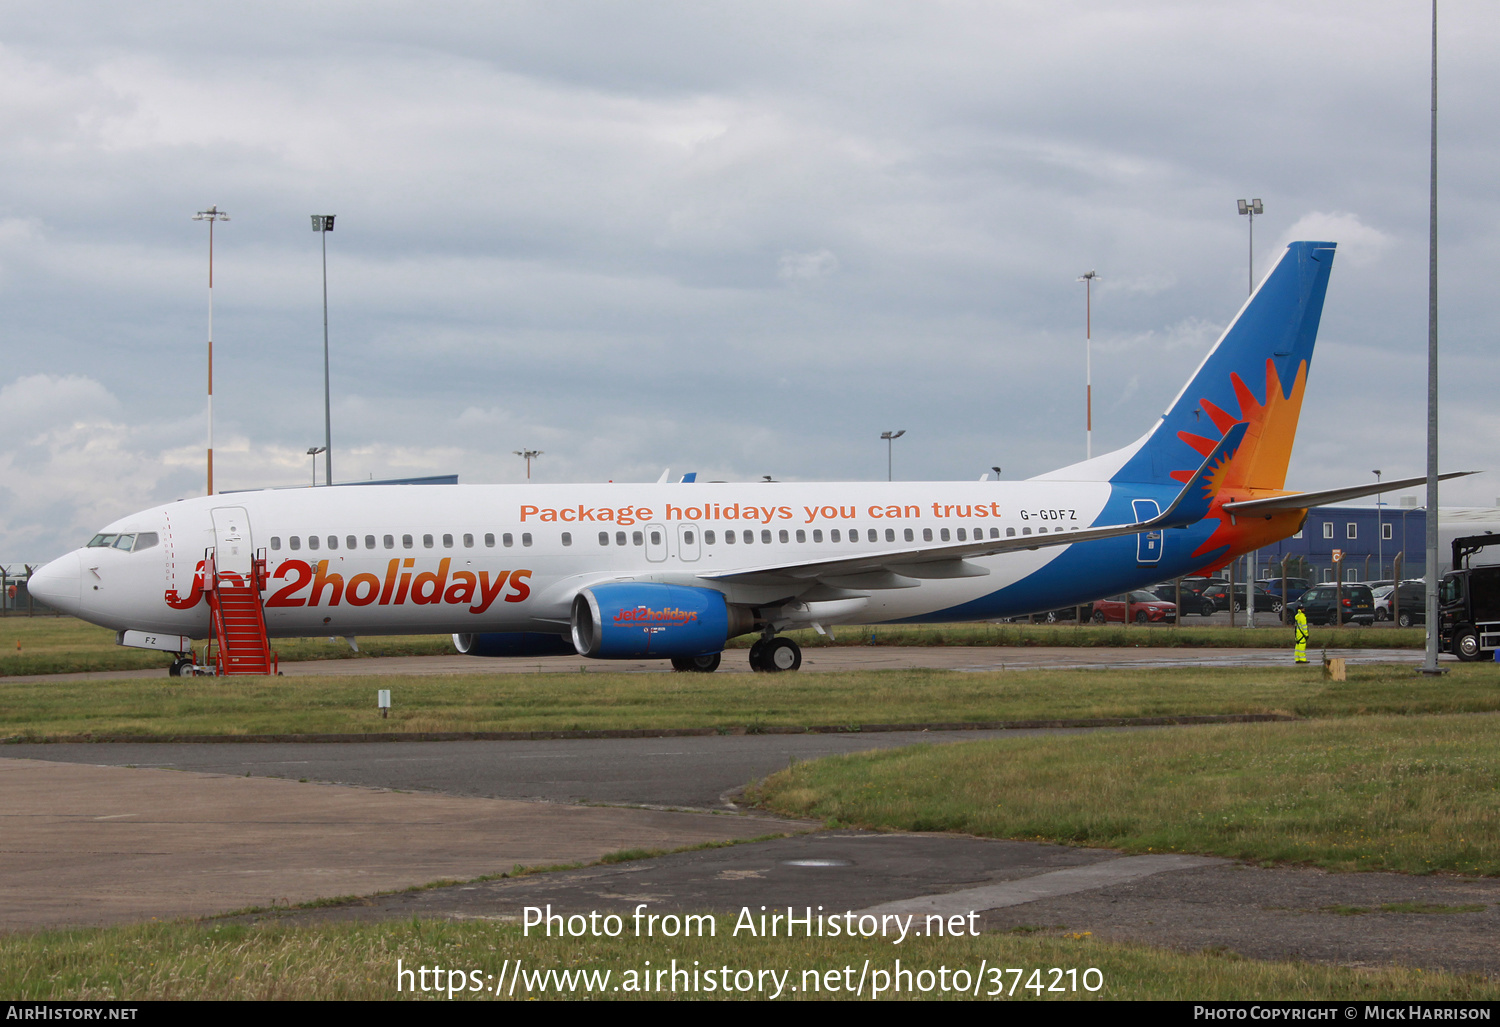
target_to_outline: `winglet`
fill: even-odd
[[[1231,426],[1210,452],[1200,467],[1163,514],[1149,522],[1152,527],[1185,527],[1198,521],[1207,515],[1223,481],[1225,471],[1237,452],[1249,427],[1248,422],[1240,422]]]

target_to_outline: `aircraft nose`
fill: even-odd
[[[65,613],[76,615],[80,614],[81,576],[81,563],[76,550],[53,561],[32,573],[27,588],[34,597],[48,606]]]

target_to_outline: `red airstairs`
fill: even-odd
[[[266,586],[266,561],[263,551],[252,558],[250,577],[234,572],[218,570],[213,549],[208,549],[205,559],[204,587],[212,618],[213,641],[216,645],[215,666],[217,675],[273,675],[278,673],[278,657],[270,648],[260,595]]]

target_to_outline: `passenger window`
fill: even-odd
[[[388,534],[383,536],[382,542],[385,549],[390,550],[394,548],[394,536]]]
[[[651,531],[651,545],[656,546],[661,545],[661,533],[656,530]]]
[[[616,546],[624,546],[627,544],[626,537],[626,533],[623,531],[616,531]]]
[[[355,536],[351,535],[346,537],[345,542],[345,547],[350,550],[358,550],[359,539]]]
[[[463,546],[466,548],[473,548],[474,544],[474,536],[470,533],[465,533],[463,536]]]
[[[531,533],[522,533],[521,539],[523,547],[532,547],[533,541]]]
[[[779,541],[784,544],[790,541],[788,530],[783,529],[779,531]]]
[[[684,544],[690,546],[694,545],[695,537],[695,533],[691,531],[684,532]]]
[[[424,548],[431,549],[434,545],[434,537],[430,534],[423,534],[423,544]]]
[[[1006,527],[1006,537],[1013,537],[1017,534],[1015,528],[1011,527]]]
[[[837,543],[842,541],[840,529],[832,529],[830,532],[830,542]]]
[[[638,530],[633,532],[632,533],[632,544],[638,547],[644,545],[644,540],[643,533]]]
[[[873,528],[867,529],[867,537],[868,541],[873,543],[878,541],[879,536],[877,530]]]
[[[895,542],[895,530],[892,528],[885,528],[885,537],[887,542]]]
[[[327,548],[331,550],[337,550],[339,547],[339,541],[337,536],[327,536]]]
[[[493,548],[495,545],[495,535],[492,533],[486,533],[484,536],[484,543],[486,547]]]
[[[914,533],[912,528],[905,528],[903,533],[905,542],[914,542]]]
[[[999,528],[995,527],[991,527],[989,530],[989,537],[992,539],[998,539],[1000,536]]]
[[[279,537],[274,536],[270,538],[270,545],[269,547],[271,551],[279,551],[281,548],[281,541]]]
[[[929,542],[933,541],[933,533],[931,528],[924,528],[922,533],[924,542]]]
[[[608,546],[609,542],[609,536],[608,532],[601,531],[598,534],[599,545],[604,546]]]
[[[307,545],[309,550],[318,550],[320,546],[320,539],[316,536],[309,536],[307,540]]]
[[[704,537],[706,544],[711,545],[716,544],[716,533],[712,529],[705,532]]]
[[[367,550],[374,550],[376,547],[376,538],[372,535],[366,535],[364,538],[364,545]]]
[[[772,540],[772,536],[769,529],[763,529],[761,532],[761,542],[764,544],[770,544]]]
[[[807,539],[805,530],[799,529],[796,532],[796,541],[800,544],[806,544]]]
[[[404,534],[402,537],[402,547],[405,549],[412,549],[414,545],[414,540],[412,535],[408,534]]]
[[[289,548],[294,551],[300,550],[301,546],[300,536],[291,536],[289,539]]]
[[[1029,527],[1023,527],[1022,532],[1023,535],[1028,535],[1028,536],[1032,534],[1032,529]]]
[[[944,542],[950,541],[950,532],[948,528],[945,527],[940,529],[940,540]]]
[[[962,528],[957,529],[956,536],[958,541],[967,541],[966,529],[961,527]]]
[[[754,540],[754,535],[752,531],[747,529],[742,532],[742,539],[745,544],[752,544]]]
[[[572,546],[572,537],[570,532],[563,532],[561,535],[561,541],[563,546]]]
[[[736,536],[734,530],[726,530],[724,537],[725,544],[734,544],[736,541]]]
[[[513,547],[514,543],[513,535],[510,533],[503,533],[501,539],[503,547],[508,548]]]
[[[848,534],[848,541],[851,543],[857,543],[859,540],[859,533],[858,529],[851,529]]]
[[[823,543],[823,534],[821,529],[814,529],[813,534],[813,539],[814,543]]]
[[[443,548],[448,549],[453,548],[453,535],[449,534],[444,534],[442,537],[442,542]]]

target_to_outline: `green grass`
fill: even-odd
[[[1247,860],[1311,864],[1331,869],[1500,875],[1500,720],[1493,716],[1368,717],[1308,722],[1190,727],[1150,732],[1109,732],[1060,738],[1021,738],[863,753],[800,764],[774,775],[749,794],[750,799],[779,812],[851,825],[903,830],[963,832],[988,837],[1048,840],[1140,852],[1193,852]]]
[[[1215,648],[1220,647],[1291,648],[1290,628],[1235,629],[1189,625],[1180,628],[1109,625],[1022,625],[977,623],[937,625],[902,625],[838,628],[836,644],[810,630],[788,634],[806,648],[877,645],[881,646],[1158,647]],[[173,660],[173,654],[116,646],[114,632],[70,617],[0,616],[0,676],[164,668]],[[454,654],[450,635],[419,636],[361,636],[359,653],[354,653],[342,639],[317,638],[272,640],[282,662]],[[1313,648],[1421,648],[1424,636],[1421,629],[1313,629]],[[731,639],[730,648],[747,648],[753,637]]]
[[[1500,997],[1500,984],[1480,978],[1396,967],[1376,970],[1240,959],[1219,951],[1186,954],[1094,940],[1086,931],[1058,937],[989,934],[974,938],[908,938],[900,947],[879,939],[732,938],[733,916],[720,914],[717,937],[669,940],[633,937],[628,925],[619,939],[524,937],[516,924],[417,921],[296,927],[207,921],[9,935],[0,949],[0,993],[14,1001],[275,1000],[386,1000],[394,998],[447,998],[446,992],[396,991],[397,959],[404,969],[441,968],[477,972],[486,987],[518,958],[527,971],[588,969],[611,972],[601,998],[662,998],[672,994],[608,991],[647,968],[670,970],[672,959],[687,969],[772,970],[797,989],[781,998],[848,998],[846,990],[809,992],[803,973],[837,971],[836,980],[857,983],[864,967],[890,974],[897,959],[910,971],[967,970],[971,980],[980,967],[1023,968],[1024,975],[999,974],[1007,1000],[1097,998],[1121,1000],[1493,1000]],[[1042,990],[1057,981],[1065,989],[1069,978],[1049,972],[1053,968],[1098,969],[1104,985],[1096,992]],[[522,984],[513,998],[559,997],[556,991],[531,992]],[[980,980],[981,997],[995,986],[988,971]],[[719,990],[677,997],[726,998]],[[473,991],[456,991],[453,998],[488,998]],[[922,998],[973,996],[933,991]],[[580,988],[565,997],[591,997]],[[753,992],[728,997],[764,997]]]
[[[1405,666],[1351,666],[1347,682],[1324,681],[1317,667],[1115,669],[969,673],[926,669],[817,674],[737,675],[584,673],[263,678],[153,678],[68,682],[0,682],[0,738],[27,740],[178,735],[398,734],[435,732],[705,729],[731,731],[882,724],[1013,722],[1265,713],[1307,717],[1398,713],[1402,714],[1500,711],[1500,676],[1492,665],[1461,665],[1439,679],[1424,678]],[[377,689],[392,690],[391,718],[382,720],[374,706]]]

